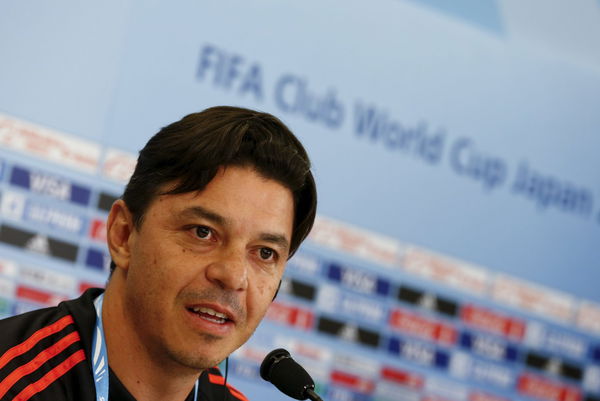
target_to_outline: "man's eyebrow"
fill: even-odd
[[[227,221],[226,218],[218,214],[203,207],[199,206],[193,206],[195,207],[190,207],[183,210],[180,214],[183,218],[203,218],[211,221],[220,225],[225,225]]]
[[[285,250],[289,250],[290,246],[289,242],[285,236],[284,235],[267,233],[263,233],[260,237],[261,240],[267,242],[271,243]]]

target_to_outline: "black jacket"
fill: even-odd
[[[96,394],[92,373],[91,356],[92,340],[96,316],[93,301],[103,290],[97,289],[89,289],[80,298],[60,303],[57,307],[47,308],[0,320],[0,401],[96,401]],[[200,379],[198,399],[204,401],[248,401],[241,393],[229,385],[223,385],[223,378],[217,368],[212,368],[203,373]],[[109,401],[134,400],[114,375],[110,374]],[[187,400],[193,399],[192,393]]]

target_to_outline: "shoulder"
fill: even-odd
[[[218,368],[214,367],[207,370],[200,376],[200,392],[204,394],[204,399],[212,401],[222,400],[224,399],[228,401],[248,401],[244,394],[243,394],[229,383],[226,383],[224,378]]]
[[[89,352],[85,345],[88,341],[81,338],[91,336],[91,326],[88,334],[82,334],[80,319],[86,319],[77,308],[83,302],[82,297],[76,300],[64,302],[56,307],[42,309],[0,320],[0,389],[0,399],[5,400],[22,397],[35,399],[45,393],[51,398],[58,395],[64,399],[71,399],[64,388],[78,388],[77,383],[82,384],[86,382],[85,376],[89,376],[89,382],[93,385],[88,363],[82,363],[88,359]]]

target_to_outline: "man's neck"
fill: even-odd
[[[110,367],[130,393],[138,400],[157,401],[181,401],[186,399],[201,372],[195,372],[177,365],[173,361],[163,360],[146,347],[139,338],[131,319],[128,315],[122,295],[121,283],[113,277],[107,288],[104,298],[102,314],[107,353]]]

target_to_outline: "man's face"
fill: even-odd
[[[151,203],[138,230],[133,230],[129,238],[130,253],[125,272],[125,306],[144,347],[157,361],[195,369],[202,369],[216,365],[248,339],[263,317],[273,297],[283,273],[289,251],[294,215],[292,192],[276,181],[263,178],[250,168],[228,167],[220,170],[202,192],[160,196]]]

